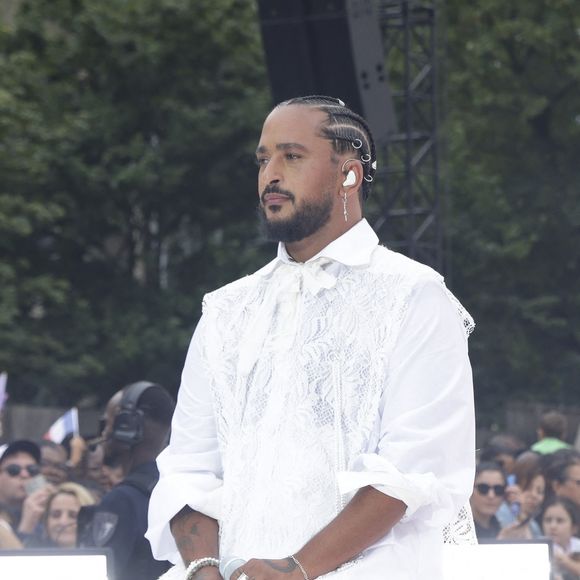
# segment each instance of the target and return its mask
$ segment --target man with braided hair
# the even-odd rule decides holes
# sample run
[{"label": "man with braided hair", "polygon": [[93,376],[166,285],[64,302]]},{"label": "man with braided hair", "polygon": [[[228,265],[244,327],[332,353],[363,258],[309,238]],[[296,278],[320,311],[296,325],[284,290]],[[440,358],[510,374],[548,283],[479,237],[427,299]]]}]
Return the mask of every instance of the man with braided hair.
[{"label": "man with braided hair", "polygon": [[303,580],[326,576],[338,580],[394,580],[441,579],[443,531],[470,496],[474,473],[474,420],[471,372],[467,352],[467,336],[474,323],[433,270],[383,247],[363,216],[363,202],[369,194],[376,167],[375,145],[366,122],[337,99],[315,95],[282,102],[266,117],[257,149],[259,212],[266,234],[279,242],[277,258],[257,272],[208,294],[186,358],[169,447],[157,459],[161,476],[151,498],[148,535],[156,557],[177,563],[172,577],[194,580]]}]

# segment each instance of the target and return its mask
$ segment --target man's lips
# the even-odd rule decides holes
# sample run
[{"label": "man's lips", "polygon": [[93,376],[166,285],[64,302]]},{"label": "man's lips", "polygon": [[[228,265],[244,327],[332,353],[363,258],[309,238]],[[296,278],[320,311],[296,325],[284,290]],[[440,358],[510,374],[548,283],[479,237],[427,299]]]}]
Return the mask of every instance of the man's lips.
[{"label": "man's lips", "polygon": [[268,193],[263,196],[263,203],[273,205],[280,204],[290,199],[289,197],[282,194],[276,193]]}]

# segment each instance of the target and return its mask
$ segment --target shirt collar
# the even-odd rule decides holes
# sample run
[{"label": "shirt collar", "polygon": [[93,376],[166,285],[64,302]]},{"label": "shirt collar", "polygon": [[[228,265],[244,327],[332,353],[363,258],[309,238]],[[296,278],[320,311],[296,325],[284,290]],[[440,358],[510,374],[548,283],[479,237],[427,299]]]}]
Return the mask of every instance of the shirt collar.
[{"label": "shirt collar", "polygon": [[[306,263],[310,262],[323,257],[343,264],[349,266],[360,266],[369,264],[373,252],[378,245],[379,240],[376,234],[364,217],[356,224],[346,232],[326,246],[316,255],[309,259]],[[277,258],[261,269],[259,273],[263,275],[267,275],[281,263],[296,263],[287,252],[284,243],[280,242],[278,246]]]}]

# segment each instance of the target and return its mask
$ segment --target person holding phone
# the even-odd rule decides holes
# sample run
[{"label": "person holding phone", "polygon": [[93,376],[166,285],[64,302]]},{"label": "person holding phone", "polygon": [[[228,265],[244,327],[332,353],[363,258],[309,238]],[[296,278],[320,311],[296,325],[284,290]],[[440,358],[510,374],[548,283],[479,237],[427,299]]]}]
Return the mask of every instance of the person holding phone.
[{"label": "person holding phone", "polygon": [[25,541],[36,531],[45,508],[49,496],[53,489],[40,473],[41,469],[40,463],[41,457],[40,449],[34,442],[27,440],[18,440],[9,444],[0,458],[0,511],[6,514],[6,518],[21,540]]},{"label": "person holding phone", "polygon": [[26,488],[27,483],[40,474],[40,451],[37,445],[31,441],[25,440],[18,440],[9,444],[0,457],[0,506],[8,515],[14,524],[19,522],[23,503],[28,494]]},{"label": "person holding phone", "polygon": [[41,528],[40,533],[30,538],[26,545],[27,548],[74,548],[77,544],[77,520],[80,509],[84,506],[89,506],[95,504],[95,499],[88,489],[77,483],[71,481],[58,484],[49,496],[41,520]]},{"label": "person holding phone", "polygon": [[[508,484],[506,491],[506,501],[502,505],[496,515],[502,527],[498,539],[531,539],[540,537],[542,533],[539,523],[535,519],[540,513],[545,497],[546,481],[541,469],[540,455],[530,450],[520,455],[515,462],[513,474],[507,478]],[[510,486],[518,491],[510,498],[508,494]]]}]

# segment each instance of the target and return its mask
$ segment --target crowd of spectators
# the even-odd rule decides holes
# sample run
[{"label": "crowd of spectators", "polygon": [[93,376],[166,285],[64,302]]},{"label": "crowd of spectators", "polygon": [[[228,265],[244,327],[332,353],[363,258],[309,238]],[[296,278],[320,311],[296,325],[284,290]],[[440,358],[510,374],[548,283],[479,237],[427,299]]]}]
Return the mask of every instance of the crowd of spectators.
[{"label": "crowd of spectators", "polygon": [[506,434],[494,436],[480,452],[471,503],[477,537],[480,542],[530,540],[547,537],[552,542],[553,556],[553,580],[580,580],[580,459],[580,452],[566,442],[566,418],[561,414],[552,410],[542,415],[537,432],[538,439],[529,449],[516,437]]},{"label": "crowd of spectators", "polygon": [[69,436],[59,443],[48,441],[14,440],[0,449],[0,550],[53,549],[107,549],[117,578],[124,580],[156,580],[168,567],[169,563],[156,561],[144,536],[147,526],[147,513],[150,494],[159,477],[155,461],[157,456],[166,445],[175,403],[173,397],[163,386],[145,381],[140,381],[123,387],[109,401],[104,411],[101,432],[85,440],[79,436]]},{"label": "crowd of spectators", "polygon": [[[565,442],[566,419],[556,411],[542,415],[538,430],[538,441],[528,448],[516,437],[506,434],[494,436],[479,453],[471,505],[478,541],[512,541],[549,538],[553,546],[554,580],[580,580],[580,452]],[[122,465],[105,460],[102,445],[98,444],[98,436],[86,440],[78,436],[68,437],[60,444],[49,441],[16,440],[7,445],[0,454],[0,549],[8,550],[44,547],[71,548],[79,544],[77,536],[77,516],[83,506],[98,505],[105,494],[121,483],[125,475]]]},{"label": "crowd of spectators", "polygon": [[59,444],[49,441],[16,440],[7,445],[0,454],[0,549],[17,549],[31,547],[74,547],[76,543],[77,514],[82,506],[95,504],[123,477],[114,466],[104,465],[102,450],[78,436],[66,440]]}]

